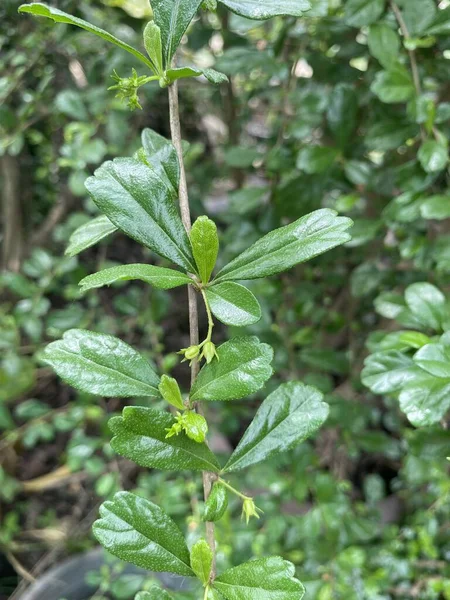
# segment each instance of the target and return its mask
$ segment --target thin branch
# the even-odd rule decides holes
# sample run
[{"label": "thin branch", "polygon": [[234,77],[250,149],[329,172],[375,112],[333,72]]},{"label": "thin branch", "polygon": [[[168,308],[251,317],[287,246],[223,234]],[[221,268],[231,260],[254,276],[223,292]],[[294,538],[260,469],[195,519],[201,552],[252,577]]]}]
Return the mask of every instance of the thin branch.
[{"label": "thin branch", "polygon": [[[408,50],[411,65],[411,69],[413,77],[415,87],[417,95],[422,95],[422,87],[418,67],[417,61],[416,54],[414,50]],[[398,23],[401,31],[406,41],[411,38],[408,28],[401,12],[395,1],[391,0],[391,7],[394,13]]]},{"label": "thin branch", "polygon": [[[178,86],[176,80],[168,89],[169,96],[170,125],[172,141],[177,152],[180,167],[179,201],[182,221],[187,232],[191,230],[191,219],[186,176],[183,157],[180,118],[179,113]],[[193,286],[188,286],[189,319],[190,333],[190,345],[198,345],[199,341],[197,297]],[[206,522],[206,538],[213,554],[213,560],[211,574],[211,580],[214,580],[216,573],[216,554],[215,531],[214,523],[210,522]],[[203,483],[205,502],[210,494],[213,483],[217,478],[215,473],[203,472]],[[191,367],[191,384],[195,381],[199,371],[199,365],[198,360],[193,360]],[[201,413],[200,406],[197,411]]]}]

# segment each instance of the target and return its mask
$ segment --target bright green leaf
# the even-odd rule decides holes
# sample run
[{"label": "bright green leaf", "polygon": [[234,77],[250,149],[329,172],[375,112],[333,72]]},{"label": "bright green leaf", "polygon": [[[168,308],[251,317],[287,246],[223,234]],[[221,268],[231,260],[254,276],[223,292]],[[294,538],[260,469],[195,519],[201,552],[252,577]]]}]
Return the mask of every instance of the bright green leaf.
[{"label": "bright green leaf", "polygon": [[128,264],[109,268],[93,274],[86,277],[79,282],[82,292],[107,285],[110,285],[116,282],[134,280],[141,280],[159,289],[170,289],[192,283],[192,279],[183,273],[170,269],[144,264]]},{"label": "bright green leaf", "polygon": [[436,331],[440,331],[444,320],[448,311],[447,310],[445,297],[440,290],[433,285],[425,282],[409,285],[405,292],[405,299],[408,306],[415,318],[426,327],[430,328]]},{"label": "bright green leaf", "polygon": [[104,548],[120,559],[150,571],[163,572],[170,572],[184,576],[192,576],[193,572],[190,566],[190,555],[183,535],[174,522],[163,510],[153,503],[146,499],[128,492],[118,492],[111,501],[106,501],[100,508],[100,518],[94,523],[93,528],[94,535]]},{"label": "bright green leaf", "polygon": [[417,368],[416,376],[405,385],[401,391],[399,398],[400,404],[400,408],[404,411],[411,423],[415,426],[420,427],[432,425],[439,422],[445,415],[450,408],[450,379],[438,378]]},{"label": "bright green leaf", "polygon": [[437,377],[450,379],[450,346],[442,344],[427,344],[418,350],[413,358],[414,362],[422,369],[428,373]]},{"label": "bright green leaf", "polygon": [[348,25],[355,27],[361,27],[369,25],[378,20],[384,11],[385,7],[385,0],[347,0],[345,7],[344,18]]},{"label": "bright green leaf", "polygon": [[386,24],[382,23],[376,23],[370,27],[368,37],[368,44],[370,52],[381,64],[384,68],[389,69],[396,60],[398,56],[401,44],[399,36],[397,32]]},{"label": "bright green leaf", "polygon": [[374,394],[383,394],[392,393],[400,390],[410,381],[415,378],[418,368],[409,356],[397,351],[376,353],[366,358],[361,376],[363,384],[369,388]]},{"label": "bright green leaf", "polygon": [[189,25],[200,7],[202,0],[152,0],[151,4],[153,10],[155,22],[160,28],[163,48],[163,52],[166,68],[171,67],[171,61]]},{"label": "bright green leaf", "polygon": [[102,215],[77,228],[71,235],[69,240],[69,244],[65,252],[65,255],[74,256],[97,243],[117,230],[117,228],[106,216]]},{"label": "bright green leaf", "polygon": [[170,376],[163,374],[159,386],[159,390],[162,396],[168,403],[177,408],[184,411],[185,407],[179,386],[176,380]]},{"label": "bright green leaf", "polygon": [[228,600],[302,600],[305,591],[303,585],[295,577],[295,569],[293,564],[278,557],[268,557],[250,561],[228,570],[214,580],[214,587]]},{"label": "bright green leaf", "polygon": [[220,520],[226,512],[228,505],[228,493],[226,487],[219,482],[214,482],[211,492],[205,503],[205,508],[203,517],[203,521],[212,522],[216,522]]},{"label": "bright green leaf", "polygon": [[212,567],[213,555],[211,549],[208,544],[204,539],[201,539],[194,544],[191,550],[191,566],[195,574],[204,586],[208,584],[210,577]]},{"label": "bright green leaf", "polygon": [[290,382],[280,386],[277,390],[271,393],[260,407],[250,425],[224,468],[228,472],[242,469],[262,461],[293,448],[315,433],[328,417],[329,409],[328,405],[323,402],[323,394],[316,389],[298,382]]},{"label": "bright green leaf", "polygon": [[144,591],[140,592],[136,595],[134,600],[173,600],[173,597],[165,591],[155,586],[148,591]]},{"label": "bright green leaf", "polygon": [[397,103],[406,102],[414,96],[415,91],[413,82],[411,76],[406,68],[399,64],[394,64],[389,70],[383,71],[379,71],[376,75],[371,87],[372,92],[377,95],[380,100],[385,103]]},{"label": "bright green leaf", "polygon": [[210,307],[214,315],[223,323],[227,325],[240,326],[252,325],[261,319],[261,308],[257,300],[251,292],[243,286],[234,282],[223,282],[208,288],[205,291]]},{"label": "bright green leaf", "polygon": [[218,359],[204,366],[193,384],[190,397],[192,401],[216,401],[237,400],[256,392],[262,387],[272,374],[271,362],[273,358],[273,349],[266,344],[260,343],[257,337],[244,337],[242,338],[235,338],[223,344],[217,348]]},{"label": "bright green leaf", "polygon": [[152,19],[145,27],[143,36],[145,48],[151,61],[155,66],[155,70],[158,75],[162,76],[164,69],[162,50],[161,31],[157,24]]},{"label": "bright green leaf", "polygon": [[192,251],[198,270],[201,280],[204,284],[208,283],[209,279],[216,263],[219,247],[219,241],[217,232],[217,228],[214,222],[205,216],[201,216],[193,224],[190,234],[190,239],[192,247]]},{"label": "bright green leaf", "polygon": [[39,355],[43,362],[50,365],[63,380],[75,388],[92,394],[109,397],[158,396],[159,378],[146,359],[130,346],[116,337],[84,330],[73,329],[66,332],[61,340],[50,343]]},{"label": "bright green leaf", "polygon": [[428,198],[421,204],[420,209],[421,214],[424,219],[444,220],[450,218],[450,195],[435,195]]},{"label": "bright green leaf", "polygon": [[265,20],[279,15],[308,16],[308,12],[311,8],[311,3],[307,0],[278,0],[275,2],[272,0],[218,0],[230,10],[246,18],[258,20]]},{"label": "bright green leaf", "polygon": [[114,417],[109,421],[110,428],[114,435],[111,444],[114,451],[143,467],[170,470],[185,470],[218,472],[220,468],[216,458],[206,445],[198,443],[190,439],[183,433],[179,435],[167,438],[167,432],[174,424],[176,420],[171,414],[144,407],[125,407],[121,417]]},{"label": "bright green leaf", "polygon": [[328,209],[321,209],[307,215],[287,226],[276,229],[263,237],[222,269],[218,274],[215,281],[252,279],[261,278],[287,270],[297,264],[308,260],[350,240],[350,236],[346,231],[352,224],[351,220],[345,217],[338,217],[336,211]]},{"label": "bright green leaf", "polygon": [[424,170],[428,173],[432,173],[442,171],[447,166],[449,158],[448,149],[444,144],[434,140],[425,141],[420,148],[417,156]]},{"label": "bright green leaf", "polygon": [[209,82],[218,85],[228,81],[228,78],[225,74],[210,68],[184,67],[168,69],[165,74],[166,80],[170,83],[176,80],[184,78],[188,78],[204,76]]}]

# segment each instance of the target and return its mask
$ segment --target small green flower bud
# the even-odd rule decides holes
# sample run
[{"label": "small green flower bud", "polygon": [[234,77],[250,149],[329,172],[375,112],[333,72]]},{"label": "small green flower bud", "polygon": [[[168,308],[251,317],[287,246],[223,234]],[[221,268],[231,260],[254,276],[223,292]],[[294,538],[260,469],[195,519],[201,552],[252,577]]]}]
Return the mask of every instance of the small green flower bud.
[{"label": "small green flower bud", "polygon": [[200,350],[199,346],[191,346],[185,350],[184,354],[186,359],[188,360],[192,360],[196,358],[199,354]]},{"label": "small green flower bud", "polygon": [[242,517],[246,519],[246,524],[248,524],[251,517],[256,517],[258,520],[261,516],[257,513],[262,513],[261,509],[257,508],[252,497],[245,497],[243,502]]},{"label": "small green flower bud", "polygon": [[211,363],[214,357],[218,357],[216,350],[216,347],[214,343],[210,341],[209,341],[207,342],[206,342],[203,348],[202,356],[205,358],[207,363]]}]

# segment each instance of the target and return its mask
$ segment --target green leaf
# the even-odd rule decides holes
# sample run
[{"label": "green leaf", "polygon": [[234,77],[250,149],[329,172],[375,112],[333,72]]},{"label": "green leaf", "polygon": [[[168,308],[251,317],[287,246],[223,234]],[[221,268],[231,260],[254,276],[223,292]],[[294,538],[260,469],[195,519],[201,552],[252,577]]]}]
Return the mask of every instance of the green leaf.
[{"label": "green leaf", "polygon": [[235,338],[223,344],[217,348],[218,359],[204,366],[193,384],[190,397],[192,401],[217,401],[238,400],[259,390],[272,375],[272,369],[270,365],[273,358],[273,350],[269,345],[260,343],[257,337],[245,337],[241,338]]},{"label": "green leaf", "polygon": [[194,544],[191,550],[191,566],[195,574],[204,586],[208,584],[212,568],[213,556],[211,549],[208,544],[204,539],[201,539]]},{"label": "green leaf", "polygon": [[65,252],[66,255],[70,256],[74,256],[97,243],[117,230],[117,228],[106,216],[102,215],[77,228],[71,235],[69,240],[69,244]]},{"label": "green leaf", "polygon": [[410,381],[416,377],[418,369],[410,357],[398,351],[391,352],[377,353],[373,354],[366,358],[361,376],[363,384],[369,388],[374,394],[384,394],[396,392],[400,390]]},{"label": "green leaf", "polygon": [[134,600],[173,600],[173,597],[163,590],[158,587],[154,586],[148,591],[144,591],[140,592],[136,595]]},{"label": "green leaf", "polygon": [[433,173],[441,171],[447,166],[449,158],[448,149],[444,144],[434,140],[428,140],[421,145],[417,156],[424,170],[428,173]]},{"label": "green leaf", "polygon": [[198,270],[201,280],[204,284],[208,283],[209,279],[216,263],[219,247],[219,242],[216,224],[206,216],[201,216],[193,224],[190,234],[190,239],[192,247],[192,251]]},{"label": "green leaf", "polygon": [[174,200],[178,200],[178,194],[180,175],[180,168],[177,154],[175,148],[171,142],[151,129],[147,128],[143,130],[141,137],[143,147],[142,149],[146,164],[156,171],[160,176],[168,182],[171,193]]},{"label": "green leaf", "polygon": [[428,26],[432,24],[436,14],[442,12],[437,9],[435,0],[397,0],[399,5],[401,8],[402,16],[409,33],[412,36],[418,36],[425,31]]},{"label": "green leaf", "polygon": [[450,379],[450,346],[442,344],[427,344],[418,350],[413,358],[414,362],[422,369],[428,373],[437,377]]},{"label": "green leaf", "polygon": [[293,564],[278,557],[269,557],[247,562],[234,568],[228,570],[223,574],[215,579],[214,586],[228,600],[302,600],[305,591],[303,585],[295,577],[295,569]]},{"label": "green leaf", "polygon": [[290,382],[282,385],[276,390],[270,394],[260,407],[250,425],[224,468],[224,472],[228,472],[242,469],[262,461],[293,448],[315,433],[328,417],[329,409],[328,405],[323,402],[323,394],[313,387],[305,385],[299,382]]},{"label": "green leaf", "polygon": [[212,312],[221,322],[227,325],[242,326],[250,325],[258,322],[261,318],[261,308],[256,298],[248,289],[241,285],[234,282],[223,282],[206,289],[205,293]]},{"label": "green leaf", "polygon": [[176,380],[170,376],[163,374],[159,386],[159,390],[164,400],[173,406],[183,411],[185,408],[179,386]]},{"label": "green leaf", "polygon": [[308,146],[301,149],[298,155],[297,162],[297,168],[310,174],[324,173],[332,167],[339,155],[339,150],[333,147],[319,146]]},{"label": "green leaf", "polygon": [[145,48],[151,61],[155,66],[155,72],[162,77],[164,69],[162,49],[161,31],[157,24],[152,19],[145,27],[143,36]]},{"label": "green leaf", "polygon": [[420,208],[421,216],[425,219],[444,220],[450,218],[450,195],[435,195],[428,198],[421,204]]},{"label": "green leaf", "polygon": [[203,76],[211,83],[218,85],[228,81],[227,75],[211,68],[183,67],[168,69],[165,74],[166,79],[169,84],[176,80],[184,78],[189,78]]},{"label": "green leaf", "polygon": [[428,426],[440,422],[450,408],[450,379],[438,378],[421,370],[417,369],[416,375],[402,390],[399,397],[400,403],[400,407],[405,413],[412,424],[418,427]]},{"label": "green leaf", "polygon": [[50,343],[39,356],[43,362],[50,365],[63,380],[77,389],[92,394],[109,397],[158,396],[159,378],[146,359],[130,346],[116,337],[84,330],[73,329],[66,332],[61,340]]},{"label": "green leaf", "polygon": [[230,10],[244,17],[257,20],[265,20],[279,15],[308,16],[308,12],[311,8],[311,3],[307,0],[278,0],[275,2],[272,0],[218,0]]},{"label": "green leaf", "polygon": [[93,533],[102,546],[112,554],[120,559],[150,571],[163,572],[170,572],[184,576],[192,576],[193,572],[190,566],[190,555],[183,535],[172,519],[158,506],[146,499],[128,492],[119,492],[114,496],[113,500],[104,502],[100,508],[100,518],[93,524]]},{"label": "green leaf", "polygon": [[117,159],[104,163],[86,182],[86,187],[93,200],[115,225],[135,240],[190,272],[195,272],[194,262],[189,241],[167,184],[153,169],[133,159]]},{"label": "green leaf", "polygon": [[345,148],[347,144],[353,135],[357,124],[358,102],[357,96],[353,87],[344,83],[336,85],[330,97],[327,113],[327,119],[329,128],[341,148]]},{"label": "green leaf", "polygon": [[215,482],[208,498],[205,503],[205,508],[203,516],[203,521],[208,522],[216,522],[220,520],[226,512],[228,505],[228,493],[225,487],[219,482]]},{"label": "green leaf", "polygon": [[346,231],[352,224],[351,220],[345,217],[338,217],[336,211],[328,209],[321,209],[307,215],[287,226],[275,230],[263,237],[222,269],[218,274],[215,281],[255,279],[261,278],[287,270],[297,264],[308,260],[350,240],[350,236]]},{"label": "green leaf", "polygon": [[397,59],[401,44],[399,36],[391,27],[383,23],[378,23],[370,26],[368,37],[368,44],[370,52],[381,64],[384,67],[388,70]]},{"label": "green leaf", "polygon": [[436,331],[440,331],[447,312],[445,297],[440,290],[433,285],[425,282],[409,285],[405,292],[405,299],[408,306],[416,319],[426,327],[430,328]]},{"label": "green leaf", "polygon": [[369,25],[378,20],[383,13],[385,8],[385,0],[347,0],[345,7],[344,18],[348,25],[355,27],[361,27]]},{"label": "green leaf", "polygon": [[73,25],[81,28],[100,37],[113,44],[130,53],[152,70],[154,69],[152,62],[148,59],[140,52],[106,31],[88,22],[42,3],[34,3],[30,4],[24,4],[19,7],[19,12],[24,13],[29,13],[38,16],[48,17],[56,23],[64,23]]},{"label": "green leaf", "polygon": [[141,280],[159,289],[170,289],[192,283],[192,279],[183,273],[170,269],[144,264],[128,264],[109,268],[93,274],[86,277],[79,282],[83,292],[92,289],[112,284],[116,282],[134,280]]},{"label": "green leaf", "polygon": [[376,75],[371,87],[372,92],[377,95],[380,100],[385,103],[397,103],[406,102],[414,96],[415,92],[413,81],[409,73],[405,67],[399,64],[393,65],[390,70],[384,71],[379,71]]},{"label": "green leaf", "polygon": [[190,439],[183,433],[166,439],[167,430],[171,428],[176,420],[171,414],[144,407],[125,407],[121,416],[112,418],[109,423],[110,428],[114,435],[111,441],[111,446],[114,451],[143,467],[167,470],[185,470],[218,472],[221,468],[216,458],[206,445],[198,443]]},{"label": "green leaf", "polygon": [[202,0],[152,0],[151,4],[153,10],[155,23],[160,27],[162,40],[164,60],[166,69],[170,67],[172,59],[189,25],[200,7]]}]

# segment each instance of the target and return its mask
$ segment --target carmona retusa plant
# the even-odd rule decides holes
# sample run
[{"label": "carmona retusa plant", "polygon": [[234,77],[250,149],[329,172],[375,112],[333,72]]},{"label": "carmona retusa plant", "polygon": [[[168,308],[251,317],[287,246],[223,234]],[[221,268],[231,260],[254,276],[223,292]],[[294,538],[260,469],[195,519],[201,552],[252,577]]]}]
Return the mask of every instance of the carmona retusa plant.
[{"label": "carmona retusa plant", "polygon": [[[153,81],[168,89],[171,141],[148,129],[142,132],[142,148],[132,157],[107,161],[86,182],[87,191],[103,215],[74,232],[69,251],[75,255],[118,229],[175,265],[174,269],[145,264],[131,264],[105,269],[80,281],[83,292],[125,280],[141,280],[161,290],[187,286],[189,308],[190,346],[179,351],[191,368],[191,386],[184,394],[174,377],[157,374],[143,356],[123,341],[109,335],[76,329],[68,331],[61,340],[48,344],[41,356],[63,380],[81,391],[105,397],[155,397],[167,401],[167,411],[130,405],[110,421],[113,451],[145,468],[202,472],[205,500],[205,536],[188,549],[183,533],[164,511],[146,498],[121,491],[100,507],[100,518],[94,523],[94,535],[109,552],[123,560],[152,571],[173,573],[199,580],[203,588],[197,597],[212,600],[301,600],[305,588],[295,576],[294,565],[277,556],[254,559],[219,574],[216,569],[215,524],[226,512],[230,494],[242,500],[242,515],[247,520],[261,515],[253,499],[239,490],[238,477],[230,483],[229,476],[296,446],[316,431],[328,417],[328,407],[318,390],[297,381],[282,384],[265,399],[233,453],[223,466],[208,446],[207,403],[242,400],[261,389],[272,374],[273,348],[252,336],[235,337],[216,347],[213,336],[214,318],[227,325],[243,327],[256,323],[262,315],[259,303],[249,289],[238,282],[275,275],[348,241],[351,221],[328,209],[318,210],[267,234],[215,273],[220,243],[215,223],[204,215],[191,224],[178,106],[178,79],[202,76],[216,85],[227,79],[215,70],[176,65],[175,56],[183,35],[202,4],[201,0],[152,0],[153,18],[145,27],[143,43],[146,55],[92,24],[40,3],[25,4],[18,10],[83,28],[132,53],[146,71],[143,75],[134,70],[130,78],[113,75],[118,96],[127,100],[131,108],[139,108],[138,88]],[[307,0],[220,0],[225,7],[245,17],[263,19],[278,15],[300,16],[310,7]],[[201,301],[209,322],[206,338],[199,340],[197,301]],[[156,588],[138,594],[138,600],[169,599],[169,593]],[[203,3],[214,10],[215,1]]]}]

